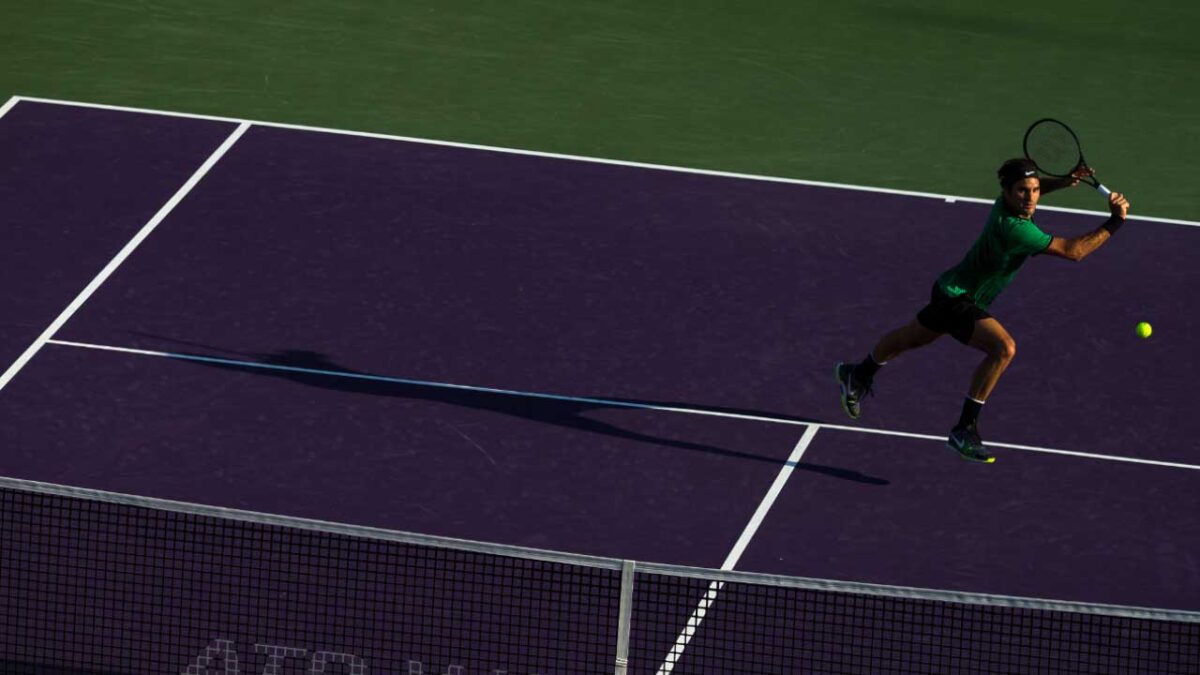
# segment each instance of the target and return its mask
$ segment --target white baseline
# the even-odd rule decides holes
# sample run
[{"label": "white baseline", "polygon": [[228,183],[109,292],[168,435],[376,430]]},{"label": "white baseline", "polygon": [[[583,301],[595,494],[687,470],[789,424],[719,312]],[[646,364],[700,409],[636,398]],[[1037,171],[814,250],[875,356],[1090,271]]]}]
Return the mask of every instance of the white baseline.
[{"label": "white baseline", "polygon": [[[70,106],[212,121],[249,123],[256,126],[416,143],[564,160],[575,161],[730,178],[848,190],[943,200],[947,203],[961,202],[991,204],[994,200],[877,187],[711,170],[555,153],[447,141],[441,140],[348,130],[219,116],[188,113],[37,97],[17,96],[19,100],[37,103]],[[1143,221],[1200,227],[1200,222],[1132,214],[1130,220]],[[1039,206],[1039,210],[1064,212],[1107,217],[1109,212],[1094,211],[1061,207]]]}]

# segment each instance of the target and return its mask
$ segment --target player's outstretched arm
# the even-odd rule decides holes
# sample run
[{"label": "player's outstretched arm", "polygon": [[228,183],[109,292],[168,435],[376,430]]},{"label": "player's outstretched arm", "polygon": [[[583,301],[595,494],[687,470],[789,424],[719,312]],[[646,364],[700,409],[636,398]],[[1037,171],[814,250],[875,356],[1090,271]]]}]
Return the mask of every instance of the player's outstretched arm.
[{"label": "player's outstretched arm", "polygon": [[1129,203],[1122,194],[1113,192],[1109,196],[1110,218],[1094,231],[1075,238],[1068,239],[1054,237],[1045,252],[1052,255],[1074,261],[1080,261],[1096,250],[1116,232],[1124,222],[1129,208]]}]

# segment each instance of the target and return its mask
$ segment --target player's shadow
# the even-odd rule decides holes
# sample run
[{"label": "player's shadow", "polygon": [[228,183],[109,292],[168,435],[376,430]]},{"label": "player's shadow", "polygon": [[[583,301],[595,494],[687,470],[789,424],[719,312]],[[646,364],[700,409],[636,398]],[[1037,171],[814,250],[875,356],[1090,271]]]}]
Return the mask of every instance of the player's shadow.
[{"label": "player's shadow", "polygon": [[[726,408],[622,399],[603,399],[612,403],[557,399],[544,396],[486,391],[442,385],[400,382],[343,367],[319,352],[287,349],[267,354],[239,354],[239,359],[215,361],[190,358],[181,359],[193,364],[280,379],[307,386],[360,395],[382,396],[441,403],[479,410],[484,410],[541,423],[628,440],[707,453],[730,458],[779,464],[779,458],[684,440],[655,436],[624,428],[586,416],[587,411],[607,409],[636,409],[643,406],[668,407],[719,413],[763,416],[758,412]],[[891,484],[887,479],[866,475],[854,470],[801,461],[795,465],[796,469],[868,485],[885,486]],[[816,420],[787,417],[790,421],[812,423]],[[210,350],[225,351],[218,348],[206,347]]]}]

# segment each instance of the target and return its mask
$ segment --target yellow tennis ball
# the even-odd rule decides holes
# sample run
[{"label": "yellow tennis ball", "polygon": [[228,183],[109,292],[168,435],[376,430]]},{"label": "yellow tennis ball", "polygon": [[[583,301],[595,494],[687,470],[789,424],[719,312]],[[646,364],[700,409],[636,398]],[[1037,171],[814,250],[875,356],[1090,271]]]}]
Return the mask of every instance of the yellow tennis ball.
[{"label": "yellow tennis ball", "polygon": [[1142,338],[1148,338],[1152,332],[1152,328],[1150,324],[1146,322],[1140,322],[1136,325],[1135,330],[1137,335]]}]

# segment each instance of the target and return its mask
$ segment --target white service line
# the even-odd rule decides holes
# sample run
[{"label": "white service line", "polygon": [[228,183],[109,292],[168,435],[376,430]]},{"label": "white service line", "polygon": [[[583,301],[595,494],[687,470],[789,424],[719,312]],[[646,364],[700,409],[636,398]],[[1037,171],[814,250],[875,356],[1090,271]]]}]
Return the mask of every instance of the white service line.
[{"label": "white service line", "polygon": [[[830,424],[801,420],[758,415],[617,400],[574,396],[418,380],[388,376],[308,368],[222,358],[62,340],[48,339],[48,343],[60,346],[198,362],[213,363],[256,369],[274,370],[421,386],[579,403],[603,406],[670,412],[796,426],[945,442],[946,436]],[[988,445],[1040,453],[1055,454],[1183,469],[1200,470],[1200,465],[1101,454],[989,441]]]},{"label": "white service line", "polygon": [[[720,570],[726,571],[733,570],[745,549],[755,534],[814,438],[819,428],[816,424],[807,428],[728,555]],[[669,675],[678,661],[723,587],[724,582],[712,581],[707,591],[690,617],[658,670],[656,675]]]},{"label": "white service line", "polygon": [[721,568],[723,570],[733,570],[750,541],[755,534],[816,435],[820,425],[809,425],[795,446],[791,454],[762,500],[728,555]]},{"label": "white service line", "polygon": [[668,406],[645,403],[534,392],[419,380],[390,376],[283,365],[223,358],[72,341],[51,339],[48,343],[61,346],[119,353],[234,366],[247,368],[272,370],[420,386],[579,403],[610,407],[620,407],[667,412],[673,412],[770,423],[808,426],[810,422],[746,414]]},{"label": "white service line", "polygon": [[[359,131],[208,115],[35,97],[19,96],[20,100],[38,103],[212,121],[249,123],[256,126],[424,144],[582,162],[719,177],[867,192],[943,200],[947,203],[963,202],[983,204],[993,204],[994,198],[968,197],[849,184],[712,170],[519,149]],[[1180,219],[1135,215],[1129,216],[1132,220],[1200,227],[1200,222]],[[1107,217],[1109,212],[1039,205],[1039,211],[1054,211]]]},{"label": "white service line", "polygon": [[186,196],[245,132],[251,125],[243,121],[141,229],[109,262],[43,332],[10,366],[0,377],[0,391],[4,388],[70,318],[154,230]]},{"label": "white service line", "polygon": [[[1001,442],[987,441],[987,447],[998,447],[1042,453],[1098,459],[1184,469],[1200,470],[1200,465],[1094,453]],[[946,442],[948,435],[934,435],[861,427],[855,427],[820,423],[818,426],[834,430],[927,440]]]},{"label": "white service line", "polygon": [[21,99],[17,96],[11,96],[8,100],[3,106],[0,106],[0,118],[3,118],[5,114],[15,106]]}]

